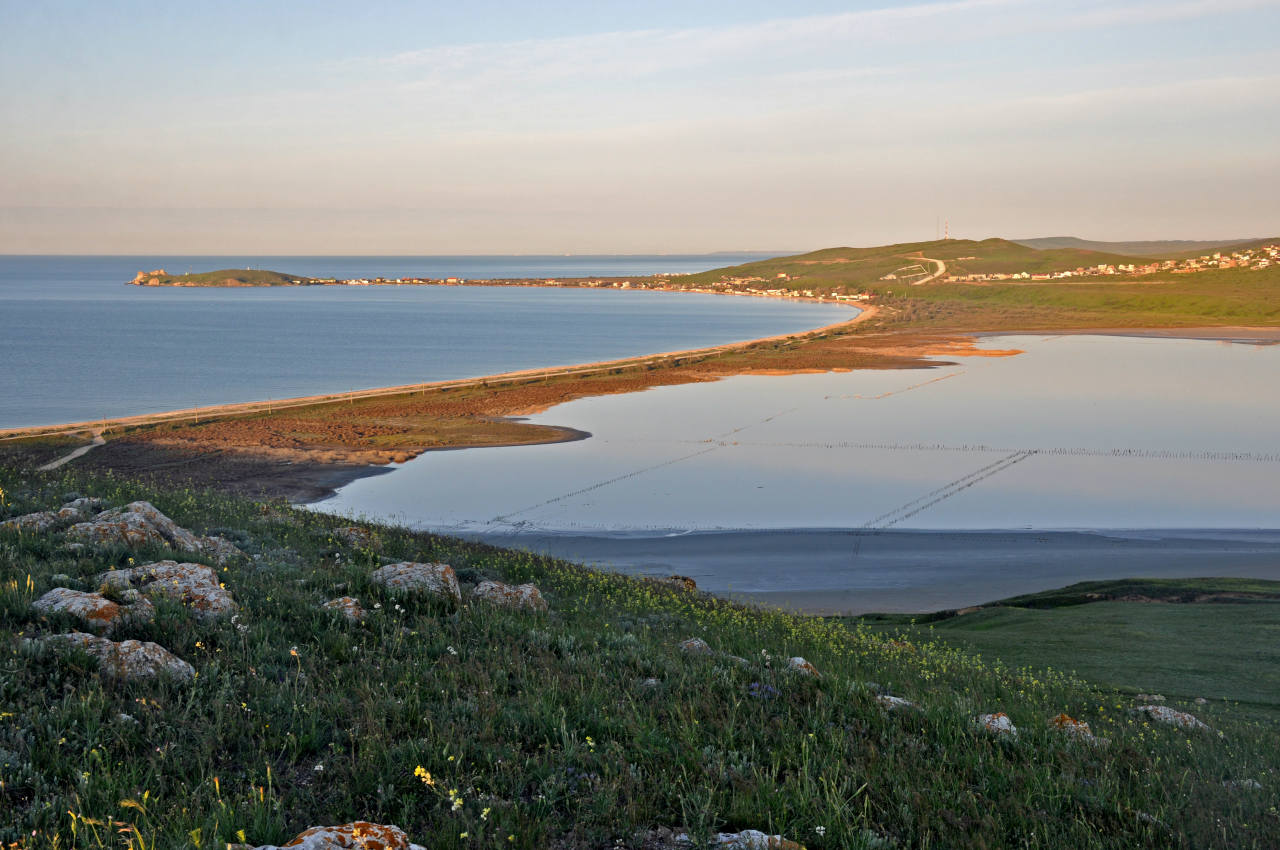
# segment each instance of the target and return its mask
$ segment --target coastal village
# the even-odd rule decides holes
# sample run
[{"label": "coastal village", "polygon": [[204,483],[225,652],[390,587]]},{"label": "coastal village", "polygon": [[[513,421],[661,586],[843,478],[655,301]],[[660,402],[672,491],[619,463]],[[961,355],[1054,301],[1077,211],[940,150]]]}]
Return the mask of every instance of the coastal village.
[{"label": "coastal village", "polygon": [[[975,282],[1021,280],[1055,280],[1071,278],[1122,275],[1138,276],[1166,272],[1177,274],[1186,274],[1217,269],[1243,268],[1261,270],[1275,264],[1280,264],[1280,243],[1228,252],[1215,252],[1194,258],[1175,260],[1154,260],[1147,264],[1102,264],[1048,273],[1032,273],[1028,272],[975,274],[953,276],[948,279],[960,282]],[[959,257],[956,262],[978,259],[974,257]]]}]

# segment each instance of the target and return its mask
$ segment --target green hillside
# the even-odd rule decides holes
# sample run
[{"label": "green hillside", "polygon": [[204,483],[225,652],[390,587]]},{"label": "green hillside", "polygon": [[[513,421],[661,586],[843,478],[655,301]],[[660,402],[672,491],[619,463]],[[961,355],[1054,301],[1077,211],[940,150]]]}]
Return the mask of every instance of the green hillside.
[{"label": "green hillside", "polygon": [[[193,665],[194,679],[114,680],[83,650],[60,649],[48,638],[83,626],[69,614],[39,614],[31,603],[56,586],[98,590],[103,571],[174,556],[160,546],[72,548],[59,530],[0,533],[0,843],[27,848],[190,848],[202,850],[285,842],[306,827],[358,820],[397,824],[427,848],[508,847],[529,850],[674,850],[659,829],[687,830],[703,848],[716,833],[753,829],[785,836],[810,848],[1259,848],[1280,846],[1277,727],[1255,721],[1228,701],[1169,701],[1213,727],[1190,731],[1153,722],[1132,698],[1039,665],[1021,669],[957,649],[933,634],[882,634],[869,627],[740,606],[672,584],[639,580],[532,555],[382,525],[343,534],[351,520],[236,498],[63,474],[42,475],[0,468],[0,519],[57,507],[74,495],[94,495],[114,506],[145,498],[186,529],[229,537],[247,556],[218,568],[217,579],[238,603],[234,618],[211,619],[164,593],[154,594],[154,619],[129,621],[111,637],[154,642]],[[405,561],[451,563],[467,600],[396,594],[370,578],[379,565]],[[464,593],[485,579],[536,583],[551,606],[548,612],[494,607]],[[321,606],[342,595],[357,597],[366,615],[354,623]],[[1088,723],[1103,741],[1078,738],[1061,729],[1062,713]],[[1018,734],[994,734],[977,717],[1005,713]],[[1019,628],[996,654],[1004,658],[1035,625]],[[1215,696],[1216,682],[1202,678],[1187,692]],[[1275,652],[1240,659],[1273,671]],[[1072,626],[1045,620],[1038,639]],[[1109,650],[1120,660],[1141,633]],[[790,663],[792,655],[808,660],[818,675]],[[689,652],[680,643],[694,636],[706,643]]]},{"label": "green hillside", "polygon": [[724,281],[758,278],[760,287],[815,291],[820,293],[853,292],[880,282],[888,274],[896,274],[899,280],[923,277],[937,268],[924,258],[946,261],[949,275],[984,273],[1049,272],[1086,267],[1102,263],[1146,263],[1142,257],[1065,247],[1039,250],[1004,239],[992,238],[984,240],[949,239],[863,248],[832,248],[794,256],[774,258],[687,276],[680,279],[693,285],[712,285]]},{"label": "green hillside", "polygon": [[1196,256],[1230,247],[1270,243],[1277,239],[1257,240],[1243,238],[1219,240],[1156,240],[1110,241],[1087,240],[1076,237],[1062,236],[1012,240],[1021,245],[1039,250],[1068,248],[1162,259]]},{"label": "green hillside", "polygon": [[286,274],[268,270],[242,269],[225,269],[200,273],[155,275],[141,271],[133,282],[142,285],[167,286],[252,287],[308,285],[314,283],[313,279],[297,275]]}]

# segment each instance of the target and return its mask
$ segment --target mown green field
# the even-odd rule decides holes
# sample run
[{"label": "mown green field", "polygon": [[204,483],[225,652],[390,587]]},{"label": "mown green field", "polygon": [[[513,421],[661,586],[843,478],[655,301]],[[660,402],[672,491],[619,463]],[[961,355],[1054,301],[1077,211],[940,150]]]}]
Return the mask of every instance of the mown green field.
[{"label": "mown green field", "polygon": [[[1280,732],[1224,701],[1193,707],[1214,733],[1160,727],[1130,713],[1132,699],[1059,672],[1022,670],[965,652],[936,636],[895,637],[866,626],[753,610],[693,593],[541,558],[393,528],[376,528],[376,543],[356,548],[334,537],[338,518],[201,492],[152,490],[126,482],[43,476],[0,469],[4,516],[57,506],[72,492],[102,496],[115,506],[144,497],[188,529],[230,536],[252,557],[219,573],[241,607],[236,619],[202,624],[180,605],[159,602],[154,623],[130,625],[113,637],[156,641],[195,666],[195,682],[116,683],[101,679],[89,655],[56,651],[38,639],[74,628],[70,620],[37,616],[29,605],[63,574],[85,589],[107,568],[169,555],[166,551],[69,550],[59,534],[0,536],[0,840],[22,847],[224,848],[227,842],[283,842],[305,827],[361,819],[398,824],[425,847],[603,848],[644,846],[641,832],[661,825],[688,828],[699,840],[717,830],[762,829],[816,848],[899,847],[1273,847],[1279,844]],[[538,584],[553,610],[539,614],[391,595],[368,579],[380,562],[403,559],[449,562],[467,586],[485,577]],[[1063,735],[1049,720],[1063,711],[1088,722],[1110,742],[1097,748]],[[319,609],[322,602],[348,593],[371,611],[364,625],[352,625]],[[1016,739],[999,738],[975,726],[978,713],[1006,711],[1020,731]],[[708,641],[715,655],[691,656],[677,646],[692,635]],[[875,698],[882,692],[908,698],[918,709],[888,711]],[[821,671],[818,679],[787,669],[788,656],[804,656]],[[1223,784],[1259,782],[1258,791]]]}]

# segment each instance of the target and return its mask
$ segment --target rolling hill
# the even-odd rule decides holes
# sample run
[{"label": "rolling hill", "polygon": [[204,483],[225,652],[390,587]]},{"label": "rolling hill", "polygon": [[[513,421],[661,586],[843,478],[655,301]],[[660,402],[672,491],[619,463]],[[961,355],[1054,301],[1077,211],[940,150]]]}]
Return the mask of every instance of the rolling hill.
[{"label": "rolling hill", "polygon": [[1069,248],[1131,255],[1150,258],[1169,259],[1198,256],[1204,253],[1229,248],[1242,248],[1280,241],[1280,237],[1261,239],[1244,238],[1220,240],[1171,240],[1105,241],[1089,240],[1067,236],[1012,240],[1018,244],[1038,250]]},{"label": "rolling hill", "polygon": [[1023,272],[1040,273],[1087,267],[1102,263],[1146,263],[1149,259],[1138,256],[1068,247],[1037,249],[1009,240],[992,238],[984,240],[949,239],[863,248],[839,247],[794,256],[774,258],[710,271],[681,278],[692,285],[711,285],[721,281],[758,279],[771,287],[827,293],[857,289],[879,282],[888,274],[896,274],[898,279],[908,279],[934,272],[936,265],[925,260],[943,260],[952,275]]}]

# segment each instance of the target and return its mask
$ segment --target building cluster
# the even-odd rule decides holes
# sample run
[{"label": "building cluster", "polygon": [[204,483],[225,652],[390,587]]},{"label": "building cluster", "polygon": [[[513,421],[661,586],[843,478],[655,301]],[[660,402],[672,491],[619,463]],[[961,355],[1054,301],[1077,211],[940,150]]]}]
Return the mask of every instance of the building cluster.
[{"label": "building cluster", "polygon": [[1194,258],[1178,260],[1158,260],[1143,264],[1098,264],[1093,266],[1053,272],[983,273],[951,276],[951,280],[962,282],[1021,280],[1043,281],[1082,277],[1093,277],[1123,275],[1144,275],[1165,272],[1177,274],[1186,274],[1209,270],[1237,268],[1259,270],[1280,264],[1280,243],[1223,253],[1215,252]]}]

